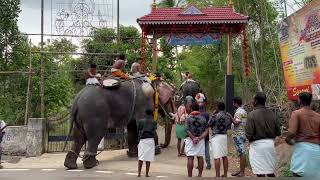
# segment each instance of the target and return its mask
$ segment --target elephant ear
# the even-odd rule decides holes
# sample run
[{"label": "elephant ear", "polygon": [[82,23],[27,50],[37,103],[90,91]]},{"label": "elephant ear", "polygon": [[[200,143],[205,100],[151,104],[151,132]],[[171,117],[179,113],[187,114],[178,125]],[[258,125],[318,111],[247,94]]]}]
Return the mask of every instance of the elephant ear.
[{"label": "elephant ear", "polygon": [[150,98],[151,96],[152,98],[155,92],[151,84],[147,83],[143,83],[142,86],[142,90],[145,95]]},{"label": "elephant ear", "polygon": [[167,83],[162,81],[162,82],[158,84],[157,88],[158,94],[159,92],[159,97],[161,104],[168,104],[166,103],[170,100],[169,99],[173,97],[175,89]]}]

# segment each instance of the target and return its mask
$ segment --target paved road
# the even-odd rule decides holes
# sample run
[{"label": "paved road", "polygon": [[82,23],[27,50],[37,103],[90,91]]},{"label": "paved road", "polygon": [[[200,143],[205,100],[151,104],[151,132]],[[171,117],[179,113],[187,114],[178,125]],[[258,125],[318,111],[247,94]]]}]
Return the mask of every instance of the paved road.
[{"label": "paved road", "polygon": [[[85,170],[70,170],[68,171],[64,169],[0,169],[0,180],[11,179],[18,179],[31,180],[44,179],[48,180],[67,179],[90,179],[88,178],[95,179],[104,179],[108,178],[115,179],[137,179],[137,172],[114,171],[102,170],[97,169]],[[150,174],[153,178],[160,179],[174,179],[181,178],[183,177],[171,174],[166,174],[154,173]]]},{"label": "paved road", "polygon": [[[81,159],[77,162],[79,169],[78,171],[66,171],[63,165],[66,153],[56,153],[44,154],[39,157],[32,157],[28,158],[20,157],[4,157],[3,160],[4,161],[3,165],[5,169],[0,170],[0,180],[6,179],[41,180],[47,180],[55,179],[53,180],[68,179],[109,179],[137,179],[137,158],[128,158],[126,154],[126,150],[116,150],[112,151],[104,151],[96,158],[100,161],[99,166],[89,170],[84,170]],[[176,151],[176,138],[172,137],[171,146],[165,149],[162,149],[162,154],[156,157],[156,161],[151,164],[150,175],[154,178],[147,178],[150,179],[156,178],[159,179],[174,179],[176,180],[183,179],[187,176],[186,165],[187,161],[186,157],[178,157]],[[213,169],[204,171],[204,177],[214,177],[215,173]],[[164,131],[159,131],[159,137],[164,137]],[[194,170],[194,175],[197,175],[197,170]],[[176,133],[172,133],[173,137]],[[162,143],[164,141],[160,139]],[[145,166],[143,170],[144,173]]]}]

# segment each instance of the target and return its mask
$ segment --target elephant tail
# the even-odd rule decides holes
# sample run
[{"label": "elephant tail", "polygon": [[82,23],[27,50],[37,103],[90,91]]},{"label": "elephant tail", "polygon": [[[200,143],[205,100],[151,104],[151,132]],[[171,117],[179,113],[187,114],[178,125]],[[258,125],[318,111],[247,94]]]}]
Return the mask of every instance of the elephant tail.
[{"label": "elephant tail", "polygon": [[68,143],[69,138],[70,139],[74,123],[76,121],[77,113],[78,110],[76,106],[74,105],[73,104],[70,114],[70,126],[68,134],[65,140],[64,146],[63,149],[62,153],[63,152],[64,152]]}]

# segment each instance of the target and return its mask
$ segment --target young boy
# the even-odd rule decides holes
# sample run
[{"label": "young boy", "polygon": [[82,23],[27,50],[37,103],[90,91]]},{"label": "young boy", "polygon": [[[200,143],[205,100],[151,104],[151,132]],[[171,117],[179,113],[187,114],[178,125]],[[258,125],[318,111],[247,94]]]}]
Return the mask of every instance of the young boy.
[{"label": "young boy", "polygon": [[1,145],[2,139],[5,133],[4,129],[7,127],[6,123],[4,121],[0,120],[0,169],[4,168],[3,167],[1,164],[1,161],[2,149]]},{"label": "young boy", "polygon": [[146,118],[144,119],[139,120],[138,125],[139,140],[138,149],[138,155],[139,159],[138,166],[138,177],[141,177],[141,171],[143,163],[144,162],[146,162],[146,177],[150,177],[149,174],[150,165],[153,160],[154,162],[155,154],[155,140],[154,140],[157,127],[157,125],[153,117],[153,112],[151,109],[147,109],[149,110],[146,110]]},{"label": "young boy", "polygon": [[86,71],[85,75],[86,81],[86,85],[100,85],[100,84],[96,76],[97,74],[97,65],[95,64],[91,64],[89,69]]}]

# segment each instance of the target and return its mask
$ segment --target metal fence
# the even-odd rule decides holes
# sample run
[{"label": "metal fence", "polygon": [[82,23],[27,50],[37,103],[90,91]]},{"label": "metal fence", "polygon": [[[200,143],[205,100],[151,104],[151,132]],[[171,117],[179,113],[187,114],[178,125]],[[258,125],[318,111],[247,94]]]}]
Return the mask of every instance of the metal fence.
[{"label": "metal fence", "polygon": [[[72,52],[63,49],[64,47],[55,48],[49,47],[54,44],[48,40],[45,47],[43,49],[30,43],[28,48],[21,50],[16,48],[14,52],[8,52],[8,58],[4,64],[8,67],[4,67],[0,62],[0,119],[4,119],[10,125],[26,125],[29,118],[36,118],[44,115],[47,120],[48,128],[48,141],[47,148],[49,152],[61,151],[65,140],[69,130],[69,111],[74,97],[85,85],[85,78],[84,74],[92,63],[96,63],[98,72],[102,75],[108,75],[115,60],[119,52],[112,52],[107,49],[108,53],[102,53],[106,50],[94,51],[89,53],[82,47]],[[123,130],[115,129],[110,129],[107,137],[106,145],[110,148],[120,148],[125,146],[124,134]],[[140,38],[124,37],[120,38],[128,44],[136,42],[140,42]],[[121,50],[125,52],[131,50],[126,47]],[[136,55],[139,56],[139,50],[133,50]],[[39,36],[39,34],[25,34],[32,36]],[[102,42],[101,45],[104,46],[110,45]],[[115,43],[116,37],[109,37],[114,39],[113,45]],[[89,39],[93,37],[92,36],[82,37]],[[52,35],[44,35],[45,37],[50,36],[52,41]],[[66,37],[54,37],[60,39]],[[23,56],[17,56],[17,54],[23,54]],[[128,63],[126,69],[130,68]],[[10,55],[15,53],[15,57]],[[71,148],[69,144],[67,148]]]},{"label": "metal fence", "polygon": [[[60,152],[64,151],[65,141],[68,141],[66,146],[65,151],[67,151],[72,148],[71,147],[72,143],[71,141],[73,140],[72,136],[68,136],[69,134],[70,122],[68,117],[62,119],[53,121],[48,121],[47,127],[48,131],[48,143],[46,148],[48,153],[49,152]],[[126,139],[127,135],[124,131],[118,128],[111,128],[113,129],[108,129],[106,134],[104,138],[104,147],[109,150],[114,149],[122,149],[126,147],[127,147],[127,143]],[[86,150],[86,145],[82,146],[82,150]]]}]

